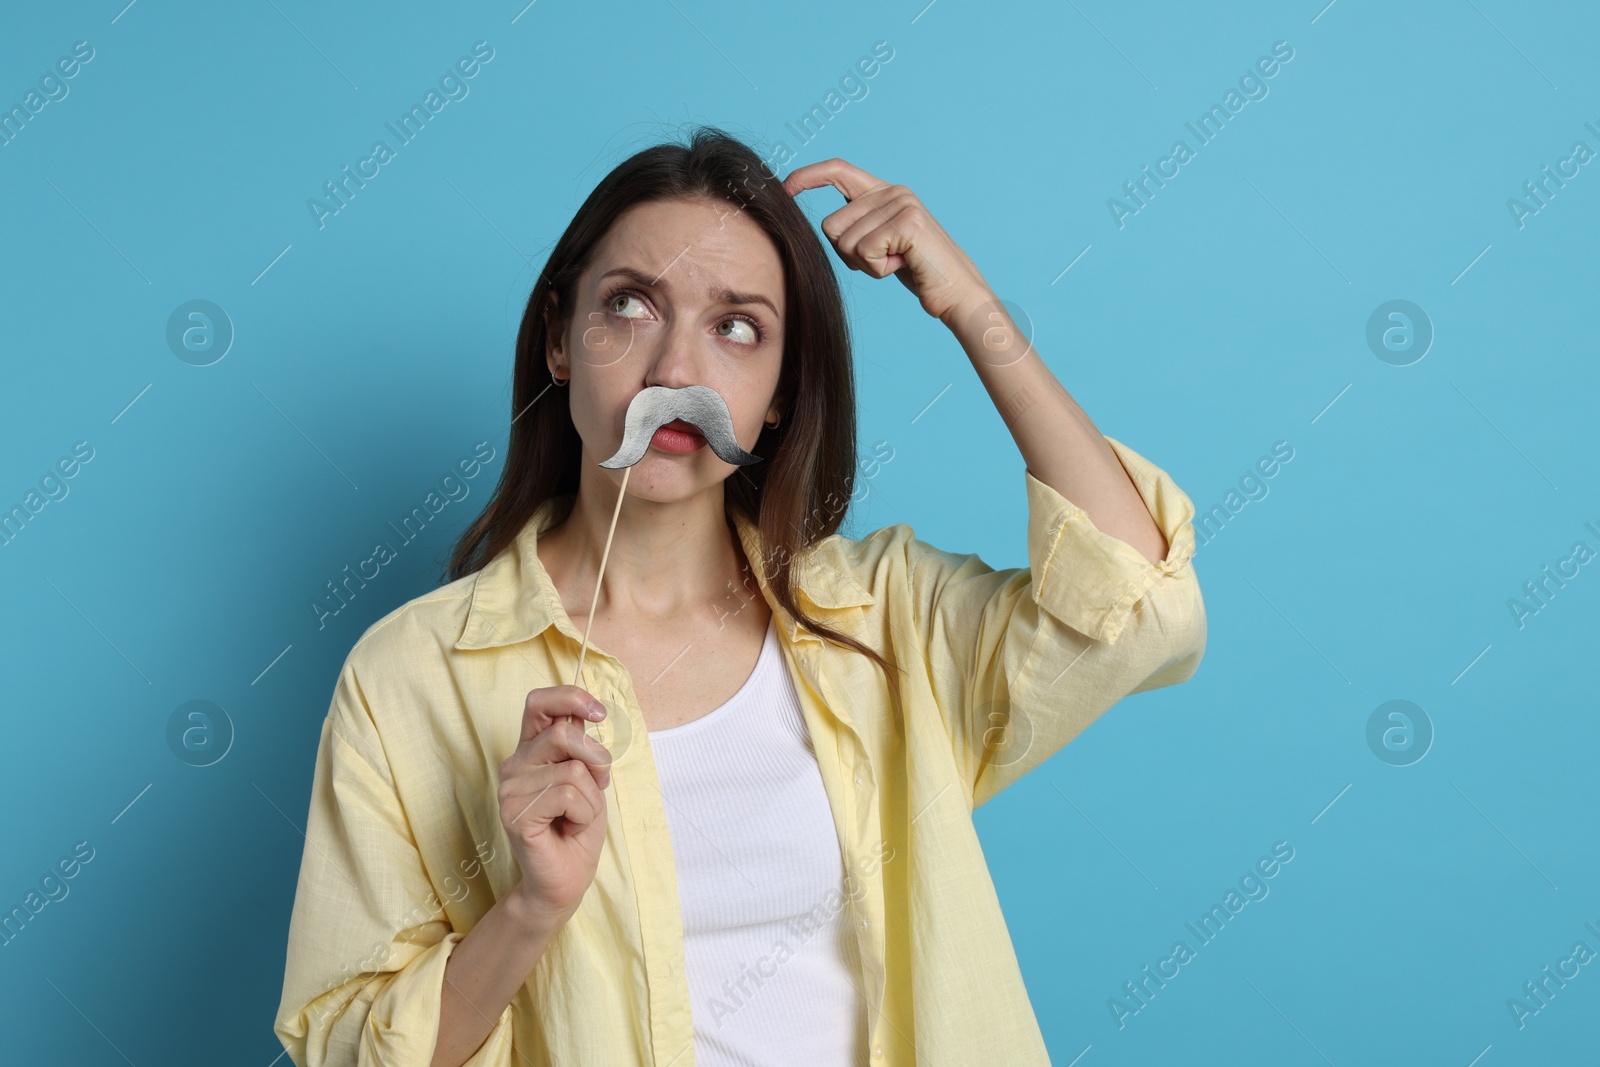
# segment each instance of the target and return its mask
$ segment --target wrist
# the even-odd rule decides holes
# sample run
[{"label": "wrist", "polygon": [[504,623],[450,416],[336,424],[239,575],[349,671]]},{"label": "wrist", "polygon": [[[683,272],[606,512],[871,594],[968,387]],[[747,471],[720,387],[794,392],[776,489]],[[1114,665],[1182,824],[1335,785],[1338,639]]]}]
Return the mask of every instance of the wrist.
[{"label": "wrist", "polygon": [[564,925],[568,916],[553,914],[525,889],[527,882],[520,881],[498,904],[506,909],[509,920],[515,925],[522,936],[547,941]]},{"label": "wrist", "polygon": [[964,346],[971,338],[979,337],[989,324],[985,313],[992,310],[1004,310],[996,293],[985,284],[974,284],[964,289],[939,318]]},{"label": "wrist", "polygon": [[[949,326],[961,346],[980,372],[990,369],[1011,366],[1033,351],[1031,325],[1020,308],[1003,300],[990,290],[962,302],[952,310]],[[1018,323],[1012,314],[1014,307],[1024,321]]]}]

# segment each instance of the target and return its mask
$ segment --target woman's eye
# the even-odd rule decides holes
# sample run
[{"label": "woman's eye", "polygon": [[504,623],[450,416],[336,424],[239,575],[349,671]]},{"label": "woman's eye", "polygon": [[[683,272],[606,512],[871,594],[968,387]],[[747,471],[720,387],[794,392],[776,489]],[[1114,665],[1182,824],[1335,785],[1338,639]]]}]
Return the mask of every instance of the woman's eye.
[{"label": "woman's eye", "polygon": [[637,299],[633,294],[625,292],[619,292],[608,301],[609,310],[621,317],[631,318],[636,316],[626,314],[625,309],[630,301],[638,303]]},{"label": "woman's eye", "polygon": [[[742,319],[731,318],[723,320],[718,325],[718,331],[722,336],[729,337],[742,344],[754,344],[759,338],[756,330],[751,323]],[[722,327],[729,327],[730,331],[725,331]],[[741,331],[735,334],[730,330]]]}]

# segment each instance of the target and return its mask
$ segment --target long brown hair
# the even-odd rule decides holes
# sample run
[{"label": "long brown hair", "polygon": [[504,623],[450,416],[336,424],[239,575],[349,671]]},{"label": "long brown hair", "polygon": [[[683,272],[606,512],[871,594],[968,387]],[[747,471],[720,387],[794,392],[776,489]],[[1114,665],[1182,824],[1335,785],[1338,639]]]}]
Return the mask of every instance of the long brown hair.
[{"label": "long brown hair", "polygon": [[[814,543],[837,531],[853,492],[856,464],[856,418],[852,352],[847,318],[833,266],[809,220],[752,148],[719,128],[701,126],[683,143],[662,143],[638,152],[614,168],[587,197],[552,250],[527,303],[515,346],[511,426],[506,465],[483,511],[458,539],[448,563],[447,582],[474,573],[511,544],[546,499],[578,491],[581,444],[563,390],[554,389],[545,356],[549,330],[565,331],[576,303],[576,285],[595,248],[623,212],[642,202],[700,198],[725,200],[764,230],[778,250],[785,278],[785,334],[778,395],[789,399],[779,427],[765,427],[752,450],[763,459],[736,469],[724,483],[724,507],[757,525],[766,559],[760,562],[775,598],[799,623],[818,636],[852,648],[878,663],[898,692],[897,672],[875,649],[806,615],[796,601],[790,566]],[[557,311],[546,320],[550,292],[556,295]]]}]

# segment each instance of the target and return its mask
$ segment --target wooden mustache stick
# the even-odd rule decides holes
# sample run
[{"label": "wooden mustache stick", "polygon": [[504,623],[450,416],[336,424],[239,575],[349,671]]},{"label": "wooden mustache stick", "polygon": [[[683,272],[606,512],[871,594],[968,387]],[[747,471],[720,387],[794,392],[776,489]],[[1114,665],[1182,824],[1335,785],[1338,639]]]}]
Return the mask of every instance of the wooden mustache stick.
[{"label": "wooden mustache stick", "polygon": [[582,667],[599,595],[602,579],[621,505],[631,471],[632,464],[624,468],[624,476],[620,487],[603,551],[587,622],[585,627],[572,685],[580,685]]}]

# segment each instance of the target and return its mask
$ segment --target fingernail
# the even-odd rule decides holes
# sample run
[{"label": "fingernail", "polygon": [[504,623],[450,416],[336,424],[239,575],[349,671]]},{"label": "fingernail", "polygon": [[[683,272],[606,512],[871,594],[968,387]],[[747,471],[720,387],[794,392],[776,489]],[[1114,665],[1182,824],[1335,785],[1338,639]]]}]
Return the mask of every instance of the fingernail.
[{"label": "fingernail", "polygon": [[597,700],[590,699],[590,713],[592,718],[597,721],[605,716],[606,711],[603,705]]}]

